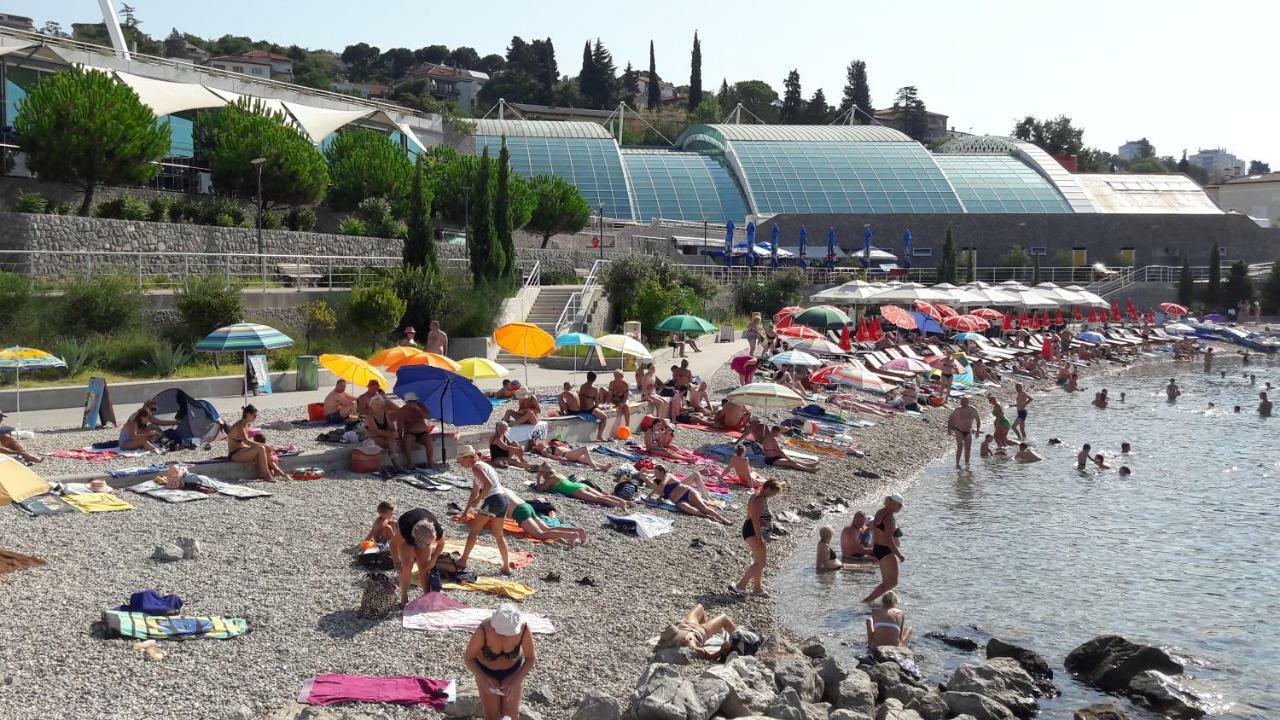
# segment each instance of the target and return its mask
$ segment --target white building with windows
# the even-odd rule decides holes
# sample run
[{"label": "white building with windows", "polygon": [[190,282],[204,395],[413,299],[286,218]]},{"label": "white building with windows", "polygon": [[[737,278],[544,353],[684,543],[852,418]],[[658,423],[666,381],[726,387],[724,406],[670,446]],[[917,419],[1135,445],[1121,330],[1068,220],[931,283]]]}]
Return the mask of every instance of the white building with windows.
[{"label": "white building with windows", "polygon": [[1244,176],[1246,172],[1246,162],[1221,148],[1202,150],[1187,157],[1189,163],[1205,170],[1208,174],[1209,183],[1214,185],[1221,184],[1232,179]]}]

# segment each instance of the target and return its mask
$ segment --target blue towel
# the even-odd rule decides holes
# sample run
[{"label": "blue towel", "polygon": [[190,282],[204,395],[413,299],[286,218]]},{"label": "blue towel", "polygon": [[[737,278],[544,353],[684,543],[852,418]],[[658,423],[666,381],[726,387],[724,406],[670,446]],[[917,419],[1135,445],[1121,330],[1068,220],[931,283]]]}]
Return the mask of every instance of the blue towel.
[{"label": "blue towel", "polygon": [[130,468],[121,468],[109,470],[110,475],[117,478],[138,476],[165,472],[167,468],[166,464],[155,463],[150,465]]},{"label": "blue towel", "polygon": [[627,452],[605,445],[593,447],[593,451],[602,454],[613,457],[627,460],[631,462],[637,462],[644,458],[643,456]]},{"label": "blue towel", "polygon": [[142,613],[148,615],[167,615],[176,614],[182,607],[184,602],[177,594],[161,595],[153,590],[143,590],[132,594],[128,603],[115,608],[118,611]]},{"label": "blue towel", "polygon": [[598,424],[599,420],[592,412],[580,412],[575,415],[582,420],[587,421]]},{"label": "blue towel", "polygon": [[506,403],[506,399],[496,398],[490,398],[489,400],[492,406],[496,408],[501,406]]}]

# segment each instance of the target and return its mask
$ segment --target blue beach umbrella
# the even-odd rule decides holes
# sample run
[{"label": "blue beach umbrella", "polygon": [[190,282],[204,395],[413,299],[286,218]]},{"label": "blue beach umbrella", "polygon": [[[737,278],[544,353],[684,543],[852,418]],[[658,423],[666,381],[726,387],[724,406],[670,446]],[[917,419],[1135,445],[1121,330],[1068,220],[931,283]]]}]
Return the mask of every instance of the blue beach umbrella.
[{"label": "blue beach umbrella", "polygon": [[[594,337],[584,333],[578,333],[566,333],[555,338],[555,345],[557,348],[568,347],[594,347],[599,344]],[[576,353],[574,356],[574,374],[576,377]]]},{"label": "blue beach umbrella", "polygon": [[441,461],[445,460],[444,435],[444,423],[459,425],[477,425],[487,422],[494,409],[488,398],[467,378],[440,368],[420,365],[406,367],[397,374],[397,382],[393,391],[401,397],[412,391],[428,410],[432,417],[440,421]]},{"label": "blue beach umbrella", "polygon": [[799,267],[803,269],[808,267],[806,260],[807,254],[806,249],[808,237],[807,227],[802,225],[799,235]]},{"label": "blue beach umbrella", "polygon": [[984,342],[988,339],[980,333],[969,331],[971,332],[963,332],[956,334],[952,339],[956,341],[967,341],[971,340],[980,342]]},{"label": "blue beach umbrella", "polygon": [[923,333],[931,333],[944,334],[945,332],[941,326],[929,316],[923,313],[915,311],[908,311],[908,313],[915,321],[918,330]]},{"label": "blue beach umbrella", "polygon": [[1090,331],[1080,333],[1077,337],[1078,339],[1086,342],[1101,343],[1105,341],[1104,336],[1099,333]]},{"label": "blue beach umbrella", "polygon": [[771,242],[770,246],[771,260],[771,266],[776,269],[779,265],[778,260],[779,229],[776,223],[772,225],[771,232]]},{"label": "blue beach umbrella", "polygon": [[756,227],[754,222],[748,222],[746,229],[746,241],[747,253],[746,257],[748,266],[754,268],[755,264],[755,243]]},{"label": "blue beach umbrella", "polygon": [[725,249],[725,266],[729,268],[732,264],[733,235],[735,227],[734,223],[731,220],[727,222],[726,226]]},{"label": "blue beach umbrella", "polygon": [[912,234],[909,228],[904,231],[903,240],[903,246],[904,250],[902,263],[905,268],[910,269],[911,265],[912,241]]},{"label": "blue beach umbrella", "polygon": [[872,242],[872,229],[870,224],[864,226],[863,245],[863,254],[862,265],[864,269],[869,268],[870,262],[870,257]]},{"label": "blue beach umbrella", "polygon": [[837,242],[834,227],[829,227],[827,235],[828,246],[827,249],[827,266],[829,270],[834,268],[836,260],[836,252]]}]

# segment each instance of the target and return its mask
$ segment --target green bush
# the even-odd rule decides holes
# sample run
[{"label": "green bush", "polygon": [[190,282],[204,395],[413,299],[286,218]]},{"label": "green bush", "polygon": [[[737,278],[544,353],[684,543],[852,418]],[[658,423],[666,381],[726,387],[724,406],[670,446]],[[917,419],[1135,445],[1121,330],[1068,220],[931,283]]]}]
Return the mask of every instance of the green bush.
[{"label": "green bush", "polygon": [[268,354],[268,366],[271,371],[282,372],[292,370],[295,368],[296,359],[300,354],[295,346],[271,350]]},{"label": "green bush", "polygon": [[416,328],[425,328],[431,320],[440,320],[442,304],[448,291],[445,281],[434,267],[404,268],[395,273],[393,280],[395,290],[406,303],[406,310],[401,320],[401,326],[412,326]]},{"label": "green bush", "polygon": [[339,211],[354,211],[364,199],[372,197],[390,198],[394,204],[401,205],[408,194],[413,168],[412,162],[402,148],[385,134],[367,129],[347,129],[338,132],[323,151],[329,166],[331,181],[326,199],[327,204]]},{"label": "green bush", "polygon": [[100,218],[115,219],[135,221],[145,221],[151,219],[151,208],[147,202],[126,193],[117,199],[98,204],[93,213]]},{"label": "green bush", "polygon": [[398,295],[392,282],[384,279],[374,279],[357,285],[352,289],[347,310],[349,324],[364,337],[368,337],[375,350],[378,337],[384,337],[397,327],[406,310],[406,302]]},{"label": "green bush", "polygon": [[306,354],[311,354],[311,344],[312,340],[326,333],[334,332],[337,325],[337,315],[329,304],[323,299],[317,299],[309,303],[303,305],[299,309],[303,319],[303,333],[306,344],[305,348]]},{"label": "green bush", "polygon": [[747,314],[758,312],[769,317],[783,307],[797,304],[803,301],[807,284],[805,277],[797,270],[788,269],[774,272],[771,276],[759,279],[750,279],[738,282],[734,287],[734,297],[735,309],[739,312]]},{"label": "green bush", "polygon": [[0,271],[0,308],[4,308],[0,315],[0,327],[8,327],[23,316],[31,298],[31,286],[28,279],[15,273],[7,271]]},{"label": "green bush", "polygon": [[49,211],[51,214],[62,215],[70,215],[74,213],[75,209],[74,205],[70,202],[65,200],[60,200],[50,204]]},{"label": "green bush", "polygon": [[190,224],[196,224],[201,223],[204,215],[203,204],[185,197],[175,202],[169,210],[169,214],[171,222]]},{"label": "green bush", "polygon": [[284,223],[287,228],[293,231],[310,232],[316,227],[316,215],[314,210],[309,207],[295,207],[289,209],[284,217]]},{"label": "green bush", "polygon": [[495,287],[486,285],[473,286],[466,280],[457,280],[449,290],[439,318],[443,329],[453,337],[486,337],[493,332],[503,302],[507,297],[507,293]]},{"label": "green bush", "polygon": [[625,319],[639,321],[645,337],[651,344],[657,343],[664,334],[654,329],[661,320],[674,314],[693,314],[698,312],[699,301],[690,288],[676,285],[665,285],[651,277],[643,282],[627,306],[625,312]]},{"label": "green bush", "polygon": [[41,214],[48,212],[49,208],[49,201],[40,192],[20,192],[13,205],[13,211],[18,213]]},{"label": "green bush", "polygon": [[59,335],[79,337],[133,328],[138,325],[141,318],[142,299],[135,280],[121,275],[104,275],[93,279],[71,281],[63,286],[61,297],[53,301],[54,322]]},{"label": "green bush", "polygon": [[396,219],[390,202],[380,197],[373,197],[360,201],[355,217],[360,220],[370,236],[394,239],[405,239],[407,235],[407,225],[403,222]]},{"label": "green bush", "polygon": [[265,210],[262,215],[262,227],[266,230],[277,230],[281,228],[283,223],[281,216],[277,213],[270,210]]},{"label": "green bush", "polygon": [[220,212],[215,215],[211,224],[218,227],[238,227],[241,223],[236,222],[233,216],[228,213]]},{"label": "green bush", "polygon": [[238,227],[246,225],[247,216],[243,207],[233,199],[225,196],[216,196],[205,202],[201,209],[199,223],[215,225],[225,227]]},{"label": "green bush", "polygon": [[177,374],[192,358],[192,354],[185,349],[166,343],[158,343],[152,349],[147,363],[158,377],[171,377]]},{"label": "green bush", "polygon": [[583,282],[574,271],[553,270],[541,272],[540,279],[540,285],[579,285]]},{"label": "green bush", "polygon": [[[716,286],[700,276],[688,273],[676,265],[666,256],[630,255],[611,261],[603,275],[601,282],[605,293],[611,303],[616,320],[637,318],[625,317],[641,286],[651,281],[660,287],[688,289],[695,300],[704,301],[715,296]],[[698,314],[697,306],[687,312]]]},{"label": "green bush", "polygon": [[176,202],[171,198],[163,195],[152,197],[148,204],[150,212],[148,219],[154,222],[170,222]]},{"label": "green bush", "polygon": [[73,376],[94,366],[98,359],[99,349],[95,343],[89,340],[82,340],[75,338],[66,338],[59,341],[54,345],[53,353],[63,359],[67,366],[67,373]]},{"label": "green bush", "polygon": [[101,365],[104,369],[116,372],[129,373],[137,372],[151,363],[158,348],[165,344],[159,339],[142,331],[132,331],[104,338],[100,344]]},{"label": "green bush", "polygon": [[365,224],[360,218],[354,217],[347,217],[340,224],[338,230],[338,234],[353,236],[370,236],[369,230]]},{"label": "green bush", "polygon": [[239,290],[233,287],[229,288],[224,277],[215,275],[190,277],[176,295],[176,306],[183,319],[188,341],[197,341],[218,328],[240,321],[243,313]]}]

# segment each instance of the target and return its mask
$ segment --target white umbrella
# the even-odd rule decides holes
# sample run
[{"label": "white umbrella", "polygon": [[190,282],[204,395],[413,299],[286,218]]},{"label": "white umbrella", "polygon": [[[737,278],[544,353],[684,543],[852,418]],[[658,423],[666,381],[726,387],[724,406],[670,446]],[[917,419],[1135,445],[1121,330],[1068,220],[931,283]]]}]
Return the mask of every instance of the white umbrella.
[{"label": "white umbrella", "polygon": [[876,305],[891,304],[910,304],[917,300],[933,303],[939,302],[946,303],[952,300],[947,293],[929,288],[917,286],[913,284],[904,284],[883,291],[868,298],[868,304]]},{"label": "white umbrella", "polygon": [[987,300],[983,297],[971,290],[966,288],[956,288],[949,291],[952,298],[952,305],[963,307],[983,305],[987,304]]},{"label": "white umbrella", "polygon": [[773,383],[761,382],[744,385],[727,394],[726,399],[744,405],[770,407],[794,407],[804,404],[805,400],[793,390],[787,387]]},{"label": "white umbrella", "polygon": [[1060,307],[1058,302],[1037,292],[1030,290],[1020,290],[1013,293],[1018,299],[1018,305],[1027,309],[1033,310],[1048,309],[1054,309]]},{"label": "white umbrella", "polygon": [[1013,280],[1011,279],[997,284],[996,287],[1006,290],[1023,290],[1030,289],[1028,286],[1019,281]]},{"label": "white umbrella", "polygon": [[809,353],[797,350],[789,350],[775,355],[769,358],[769,361],[776,366],[788,366],[820,367],[825,363]]},{"label": "white umbrella", "polygon": [[638,341],[631,337],[618,334],[612,334],[596,338],[596,342],[599,346],[616,351],[625,355],[632,355],[644,359],[652,359],[651,353]]},{"label": "white umbrella", "polygon": [[1059,287],[1052,283],[1041,283],[1032,289],[1036,292],[1062,304],[1069,305],[1082,305],[1086,304],[1085,300],[1079,293]]},{"label": "white umbrella", "polygon": [[1110,308],[1110,303],[1099,296],[1075,284],[1064,289],[1075,292],[1081,296],[1083,303],[1093,307],[1106,308]]},{"label": "white umbrella", "polygon": [[887,289],[884,285],[877,283],[872,283],[860,280],[855,280],[835,287],[823,290],[810,296],[810,301],[818,303],[849,304],[860,304],[872,296]]},{"label": "white umbrella", "polygon": [[995,306],[1016,306],[1020,305],[1020,299],[1013,293],[1000,289],[989,286],[978,288],[966,288],[966,290],[974,296],[982,300],[981,304]]}]

